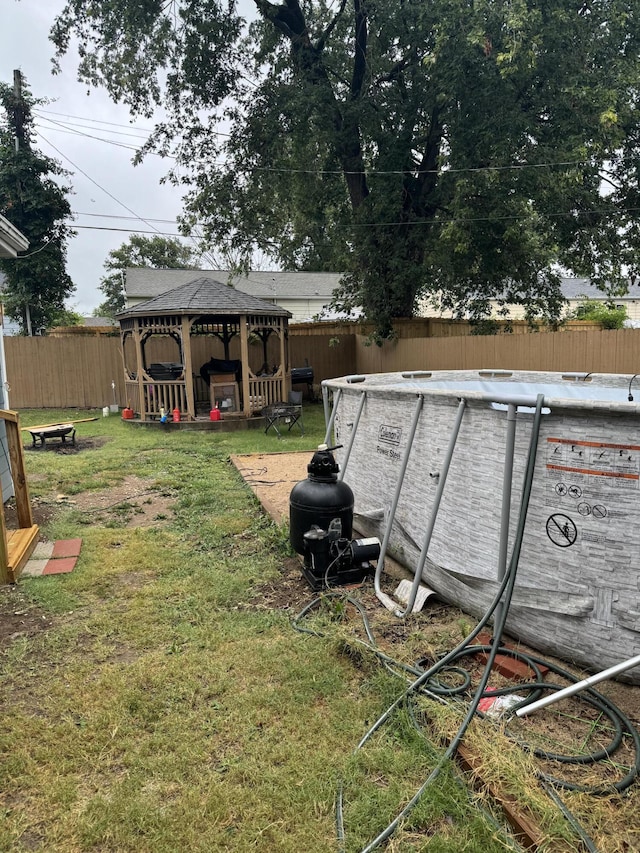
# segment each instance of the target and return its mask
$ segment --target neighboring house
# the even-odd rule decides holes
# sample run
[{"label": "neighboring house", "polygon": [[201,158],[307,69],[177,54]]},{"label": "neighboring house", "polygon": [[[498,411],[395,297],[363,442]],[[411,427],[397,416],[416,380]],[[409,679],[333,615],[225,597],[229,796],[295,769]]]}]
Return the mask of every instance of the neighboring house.
[{"label": "neighboring house", "polygon": [[[23,252],[28,249],[29,243],[26,237],[7,220],[4,216],[0,215],[0,258],[16,258],[19,252]],[[0,457],[0,480],[3,503],[15,494],[9,464],[9,459],[5,422],[0,419],[0,446],[3,452]],[[6,364],[4,346],[4,330],[0,324],[0,408],[9,409],[8,386],[6,378]]]},{"label": "neighboring house", "polygon": [[[629,320],[640,321],[640,284],[629,284],[628,293],[624,296],[609,297],[605,292],[592,285],[589,279],[583,278],[561,278],[561,291],[568,302],[562,316],[570,314],[586,299],[604,302],[612,302],[617,307],[622,307],[626,309]],[[420,316],[439,316],[448,317],[452,316],[451,312],[439,312],[431,306],[426,301],[419,312]],[[524,319],[525,315],[524,309],[520,306],[511,305],[509,309],[509,315],[511,319]],[[500,307],[497,300],[491,300],[492,309],[491,316],[497,318],[501,317],[498,312]]]},{"label": "neighboring house", "polygon": [[[253,296],[272,302],[289,311],[292,315],[291,323],[311,322],[317,318],[325,320],[347,319],[344,314],[338,314],[328,307],[341,278],[339,273],[281,272],[251,271],[248,276],[235,276],[227,270],[183,270],[140,268],[131,268],[126,270],[125,283],[125,295],[127,308],[205,275],[226,282],[231,282],[235,288]],[[561,282],[562,291],[567,301],[565,315],[575,310],[585,298],[604,302],[610,301],[608,295],[597,288],[586,278],[563,278]],[[640,321],[640,284],[630,284],[628,294],[613,299],[614,305],[625,307],[630,321]],[[418,310],[418,316],[450,317],[452,312],[439,312],[425,300]],[[524,319],[524,310],[519,306],[511,306],[510,315],[511,319]],[[492,316],[497,318],[499,307],[497,300],[492,300]],[[348,319],[355,319],[361,314],[356,310]]]},{"label": "neighboring house", "polygon": [[98,316],[83,316],[81,325],[85,327],[97,328],[116,327],[119,329],[119,325],[117,321],[110,317]]},{"label": "neighboring house", "polygon": [[571,279],[567,278],[562,280],[562,293],[568,301],[567,312],[572,312],[586,299],[604,302],[611,302],[617,307],[625,307],[629,320],[640,320],[640,284],[629,284],[628,291],[624,296],[609,297],[606,293],[591,284],[588,279]]},{"label": "neighboring house", "polygon": [[250,295],[275,304],[291,313],[290,323],[303,322],[321,313],[332,300],[334,290],[339,286],[341,273],[251,271],[247,276],[234,274],[227,270],[187,270],[140,268],[128,268],[125,274],[125,301],[128,308],[204,276],[230,284],[236,289]]},{"label": "neighboring house", "polygon": [[16,258],[19,252],[27,251],[29,244],[27,238],[4,217],[0,213],[0,258]]},{"label": "neighboring house", "polygon": [[20,331],[20,325],[15,321],[7,317],[4,313],[4,309],[2,303],[2,294],[4,290],[6,276],[0,271],[0,324],[2,331],[3,337],[19,335]]}]

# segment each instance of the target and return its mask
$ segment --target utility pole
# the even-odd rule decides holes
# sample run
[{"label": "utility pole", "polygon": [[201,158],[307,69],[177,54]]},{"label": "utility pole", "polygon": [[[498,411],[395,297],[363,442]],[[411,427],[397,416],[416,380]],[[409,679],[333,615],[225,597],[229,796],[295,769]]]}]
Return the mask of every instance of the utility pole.
[{"label": "utility pole", "polygon": [[[14,114],[14,143],[17,156],[21,148],[25,148],[24,121],[24,106],[22,90],[22,74],[20,69],[14,69],[13,76],[15,101],[13,110]],[[25,323],[28,336],[32,337],[32,328],[29,304],[27,300],[25,303]],[[22,199],[22,192],[19,183],[18,177],[18,198]]]},{"label": "utility pole", "polygon": [[20,148],[25,146],[24,129],[24,110],[22,92],[22,72],[17,68],[13,73],[15,104],[14,108],[15,144],[15,149],[17,153]]}]

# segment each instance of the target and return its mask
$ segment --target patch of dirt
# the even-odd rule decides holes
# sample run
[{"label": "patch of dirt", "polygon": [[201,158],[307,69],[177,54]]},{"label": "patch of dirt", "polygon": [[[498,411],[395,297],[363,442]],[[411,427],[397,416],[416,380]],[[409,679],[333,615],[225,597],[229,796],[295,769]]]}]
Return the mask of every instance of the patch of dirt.
[{"label": "patch of dirt", "polygon": [[[32,499],[32,519],[41,529],[61,508],[70,507],[86,515],[87,524],[126,527],[152,527],[164,524],[173,516],[174,496],[153,486],[153,481],[129,475],[119,485],[102,490],[85,492],[70,496],[57,494],[46,497]],[[0,586],[0,650],[4,649],[12,642],[22,637],[31,636],[53,625],[51,617],[32,603],[24,593],[20,584]],[[4,505],[5,521],[7,529],[17,529],[16,501],[12,499]],[[144,583],[145,577],[131,573],[130,578],[122,577],[121,582],[127,582],[134,586]],[[39,541],[47,541],[42,534]]]},{"label": "patch of dirt", "polygon": [[51,617],[31,602],[18,584],[0,586],[0,649],[4,649],[11,643],[21,638],[33,636],[50,627],[54,623]]},{"label": "patch of dirt", "polygon": [[35,452],[33,453],[50,452],[66,455],[72,455],[81,452],[94,449],[103,445],[110,440],[106,437],[86,438],[80,438],[76,437],[75,445],[68,441],[62,442],[58,439],[51,439],[43,444],[29,445],[25,445],[25,452]]},{"label": "patch of dirt", "polygon": [[301,572],[301,564],[297,557],[286,558],[280,568],[280,576],[254,588],[254,595],[247,605],[249,609],[269,609],[281,610],[293,616],[300,612],[309,601],[311,597],[310,589]]},{"label": "patch of dirt", "polygon": [[87,491],[72,495],[57,494],[51,498],[58,506],[69,506],[80,512],[90,516],[91,524],[106,524],[116,521],[118,526],[129,527],[153,527],[167,522],[173,515],[174,495],[165,490],[161,492],[152,480],[129,475],[121,483],[103,490]]},{"label": "patch of dirt", "polygon": [[[72,508],[87,516],[87,523],[127,527],[153,527],[165,523],[173,517],[173,505],[175,496],[166,490],[160,491],[151,481],[130,474],[121,483],[102,490],[88,491],[70,495],[56,493],[40,498],[32,498],[32,512],[34,523],[41,527],[52,518],[60,508]],[[5,521],[8,529],[15,529],[17,525],[15,502],[12,498],[5,506]]]}]

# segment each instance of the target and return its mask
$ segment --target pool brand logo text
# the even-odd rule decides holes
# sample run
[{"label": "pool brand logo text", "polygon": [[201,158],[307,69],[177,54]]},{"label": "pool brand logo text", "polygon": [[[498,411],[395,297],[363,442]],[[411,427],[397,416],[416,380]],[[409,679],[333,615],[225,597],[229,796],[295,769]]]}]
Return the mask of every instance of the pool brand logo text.
[{"label": "pool brand logo text", "polygon": [[378,437],[379,441],[394,445],[399,445],[400,443],[402,433],[402,429],[397,427],[381,424],[379,428]]}]

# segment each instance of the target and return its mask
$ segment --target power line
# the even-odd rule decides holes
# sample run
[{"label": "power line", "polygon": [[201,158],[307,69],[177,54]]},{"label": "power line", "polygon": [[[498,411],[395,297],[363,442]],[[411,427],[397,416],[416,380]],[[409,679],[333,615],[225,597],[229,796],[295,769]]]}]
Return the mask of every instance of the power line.
[{"label": "power line", "polygon": [[159,229],[148,230],[133,228],[128,228],[99,226],[79,225],[73,224],[73,230],[89,230],[115,232],[133,233],[140,234],[154,234],[160,236],[165,236],[183,239],[194,239],[189,235],[183,235],[178,233],[164,232],[157,230]]},{"label": "power line", "polygon": [[[45,125],[44,129],[50,131],[88,138],[99,141],[132,151],[137,152],[141,149],[140,148],[115,140],[108,139],[90,134],[84,133],[78,130],[67,130],[60,127],[53,127]],[[46,121],[51,121],[47,119]]]},{"label": "power line", "polygon": [[[99,124],[104,124],[109,126],[122,128],[131,127],[131,125],[125,125],[113,122],[94,119],[90,117],[78,116],[61,113],[45,110],[34,109],[34,113],[42,116],[49,115],[55,115],[64,118],[69,118],[90,123]],[[218,136],[230,137],[231,133],[215,130],[209,130],[210,134]],[[135,127],[133,129],[147,135],[154,133],[156,129],[151,129]],[[66,122],[65,126],[73,126],[73,122]],[[122,135],[136,135],[130,133]],[[82,128],[84,125],[75,125]],[[45,120],[53,121],[53,119],[47,119]],[[111,132],[116,133],[116,130]]]},{"label": "power line", "polygon": [[[130,220],[132,219],[137,220],[141,217],[107,214],[101,214],[84,212],[72,211],[72,215],[77,216],[84,216],[98,218],[126,220]],[[157,218],[145,217],[143,221],[150,222],[154,222],[166,224],[176,224],[176,220],[158,219]]]},{"label": "power line", "polygon": [[[71,114],[55,112],[56,111],[44,110],[39,108],[34,110],[34,113],[41,113],[49,115],[53,115],[85,121],[97,124],[104,124],[116,127],[132,127],[129,125],[121,124],[104,120],[95,119],[90,117],[71,115]],[[142,128],[135,128],[141,132],[148,133],[154,132],[150,129]]]},{"label": "power line", "polygon": [[[449,174],[478,173],[488,172],[521,171],[528,169],[557,168],[564,168],[588,165],[588,160],[578,160],[574,161],[549,161],[538,163],[521,163],[490,166],[449,168],[443,169],[426,169],[373,170],[363,169],[364,173],[368,176],[382,176],[405,175],[409,173],[413,175],[423,175],[436,174],[442,176]],[[244,167],[249,171],[261,171],[288,174],[330,175],[358,175],[362,172],[341,170],[280,168],[264,166]],[[117,127],[127,127],[124,125],[77,116],[67,116],[87,121],[111,125]],[[219,131],[210,131],[212,135],[231,137],[231,134]],[[43,110],[38,112],[54,115],[66,116],[67,114]],[[97,140],[109,142],[103,138],[93,136],[74,131],[80,135],[86,135]],[[54,122],[65,128],[72,126],[68,123]],[[152,134],[153,130],[139,129],[144,132]],[[114,140],[110,144],[118,144]],[[133,146],[131,150],[139,150]],[[127,147],[123,142],[122,147]],[[47,120],[53,122],[52,118]]]},{"label": "power line", "polygon": [[[478,222],[513,221],[525,220],[527,216],[510,216],[474,217],[428,220],[410,223],[404,222],[352,223],[344,228],[348,229],[352,228],[373,228],[407,226],[441,227],[453,224],[462,224]],[[156,233],[160,235],[194,240],[193,235],[156,231],[148,231],[132,228],[125,228],[109,226],[98,226],[78,225],[74,224],[72,229],[111,231],[133,233]],[[546,214],[550,218],[560,218],[574,215],[575,211],[566,211]],[[622,209],[615,212],[638,212],[640,208],[632,207]],[[606,213],[612,211],[592,209],[584,213]],[[149,220],[159,222],[172,222],[169,220]],[[202,251],[202,256],[207,258],[208,252]],[[200,239],[204,238],[200,234]],[[315,225],[320,223],[311,223]]]},{"label": "power line", "polygon": [[585,165],[587,161],[566,161],[539,163],[530,163],[493,166],[437,169],[372,170],[365,168],[361,171],[329,170],[297,169],[290,169],[271,167],[261,167],[257,166],[247,167],[248,170],[292,174],[327,175],[357,175],[364,174],[368,177],[383,176],[425,175],[434,174],[442,177],[449,174],[512,171],[518,171],[528,169],[533,169],[580,166]]},{"label": "power line", "polygon": [[[424,225],[428,227],[475,222],[516,221],[527,219],[527,215],[500,215],[487,217],[471,217],[436,220],[426,220],[411,223],[407,222],[351,223],[348,228],[371,228]],[[135,229],[113,228],[93,226],[73,226],[84,230],[122,231],[144,233],[156,233],[163,236],[184,237],[184,235],[161,232],[151,222],[160,220],[145,219],[137,214],[92,178],[65,155],[38,131],[39,136],[84,176],[131,214],[133,218],[151,227],[153,231],[139,231]],[[563,211],[544,214],[550,218],[560,218],[573,215],[576,211]],[[640,208],[631,207],[627,208],[618,208],[615,213],[632,212],[637,212]],[[607,213],[611,210],[594,208],[580,213]],[[195,238],[189,235],[194,244],[198,248]],[[201,253],[206,257],[206,252]],[[312,223],[317,225],[322,223]]]},{"label": "power line", "polygon": [[[95,127],[88,126],[85,124],[79,124],[75,122],[62,122],[58,120],[50,118],[45,115],[41,114],[34,110],[34,113],[42,120],[58,125],[65,128],[80,128],[84,130],[96,130]],[[148,138],[148,133],[142,133],[144,134],[122,131],[99,128],[97,129],[114,135],[131,137],[142,140]]]},{"label": "power line", "polygon": [[162,232],[152,224],[154,220],[148,220],[140,216],[91,177],[55,146],[49,140],[45,138],[41,132],[37,131],[39,136],[76,169],[95,185],[130,213],[134,219],[142,222],[150,227],[151,231],[137,229],[115,228],[109,228],[102,226],[74,226],[75,228],[85,230],[97,230],[132,233],[146,233],[150,234],[154,233],[160,236],[166,236],[192,240],[191,241],[195,248],[203,257],[207,257],[207,251],[200,248],[197,243],[196,238],[191,235],[174,234],[166,232]]},{"label": "power line", "polygon": [[148,225],[155,231],[161,233],[151,223],[141,217],[134,211],[121,201],[105,188],[92,178],[83,170],[72,161],[47,139],[43,136],[41,132],[37,131],[39,136],[69,163],[89,180],[97,187],[140,221]]}]

